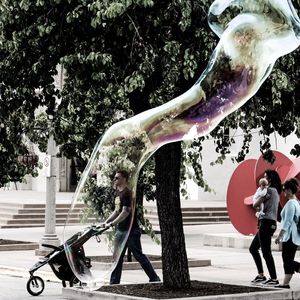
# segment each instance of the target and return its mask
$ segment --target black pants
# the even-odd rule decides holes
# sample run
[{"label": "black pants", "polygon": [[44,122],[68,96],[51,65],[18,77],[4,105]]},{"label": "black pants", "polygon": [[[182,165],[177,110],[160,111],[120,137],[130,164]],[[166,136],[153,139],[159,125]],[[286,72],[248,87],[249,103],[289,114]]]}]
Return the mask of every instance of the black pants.
[{"label": "black pants", "polygon": [[271,220],[263,219],[259,221],[259,229],[254,238],[250,246],[249,250],[252,255],[257,268],[258,273],[264,273],[263,269],[262,260],[259,251],[260,247],[266,263],[270,277],[270,278],[274,279],[278,279],[277,278],[276,270],[274,260],[272,255],[271,246],[272,237],[277,228],[276,221]]},{"label": "black pants", "polygon": [[[141,238],[141,230],[138,228],[133,228],[131,232],[128,237],[127,242],[120,256],[117,264],[115,268],[111,274],[110,284],[119,284],[121,279],[122,269],[124,256],[127,248],[131,250],[134,257],[140,264],[145,272],[148,276],[150,282],[155,281],[159,281],[160,279],[154,269],[151,263],[146,255],[142,253]],[[117,230],[115,238],[115,249],[120,246],[121,243],[124,239],[125,234],[126,236],[126,231],[122,232]]]},{"label": "black pants", "polygon": [[292,238],[290,236],[290,238],[287,242],[283,242],[282,245],[282,257],[284,269],[285,274],[294,274],[295,270],[297,272],[299,272],[300,267],[300,263],[294,260],[296,252],[298,246],[296,245],[292,242]]}]

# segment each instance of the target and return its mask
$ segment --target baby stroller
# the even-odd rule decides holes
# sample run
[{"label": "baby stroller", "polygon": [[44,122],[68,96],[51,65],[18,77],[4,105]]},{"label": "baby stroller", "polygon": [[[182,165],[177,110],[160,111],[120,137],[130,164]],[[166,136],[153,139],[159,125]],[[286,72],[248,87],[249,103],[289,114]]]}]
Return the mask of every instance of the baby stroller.
[{"label": "baby stroller", "polygon": [[[34,272],[43,266],[49,264],[53,272],[62,282],[63,287],[66,287],[66,282],[68,281],[70,286],[73,286],[73,284],[80,283],[73,272],[68,262],[65,251],[64,244],[59,246],[55,246],[46,244],[42,244],[42,246],[53,249],[49,254],[42,258],[35,264],[29,269],[30,277],[27,283],[27,291],[33,296],[38,296],[43,292],[44,288],[44,280],[40,277],[34,275]],[[93,225],[75,234],[70,238],[66,241],[66,245],[71,248],[71,250],[74,254],[76,256],[76,260],[78,264],[76,267],[83,272],[87,273],[91,267],[91,262],[90,258],[86,257],[84,251],[83,244],[87,241],[92,237],[95,236],[97,241],[100,242],[99,234],[100,235],[110,227],[102,227]]]}]

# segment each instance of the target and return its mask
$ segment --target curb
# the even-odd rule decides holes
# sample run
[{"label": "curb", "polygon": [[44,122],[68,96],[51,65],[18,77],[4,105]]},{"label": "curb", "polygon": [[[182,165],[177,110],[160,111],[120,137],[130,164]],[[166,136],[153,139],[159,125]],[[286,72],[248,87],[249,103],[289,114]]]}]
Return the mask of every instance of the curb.
[{"label": "curb", "polygon": [[[188,259],[188,264],[189,268],[194,267],[204,267],[211,266],[211,260],[192,259]],[[141,265],[137,262],[124,262],[123,265],[123,270],[138,270],[142,269]],[[155,270],[156,269],[162,269],[162,261],[156,261],[155,260],[151,261],[151,263]],[[97,262],[93,261],[91,262],[93,266],[101,266],[101,268],[106,267],[111,265],[111,263]]]},{"label": "curb", "polygon": [[[245,236],[233,234],[233,235],[228,234],[228,235],[221,234],[215,233],[207,234],[209,233],[203,233],[199,235],[203,238],[203,245],[206,246],[223,247],[227,248],[242,249],[249,249],[250,246],[254,237],[255,236]],[[272,241],[271,247],[272,251],[281,251],[281,244],[278,245],[273,242]]]},{"label": "curb", "polygon": [[[7,266],[3,265],[0,265],[0,274],[5,275],[18,277],[27,278],[29,279],[30,275],[29,273],[29,269],[14,267]],[[39,276],[45,281],[57,282],[61,282],[52,272],[46,271],[37,271],[33,274]]]},{"label": "curb", "polygon": [[[271,290],[270,292],[266,291],[262,292],[258,292],[237,294],[219,295],[198,297],[178,298],[170,298],[165,300],[233,300],[240,300],[244,299],[251,300],[293,300],[300,299],[300,291],[282,290]],[[80,287],[75,287],[69,288],[65,287],[67,288],[62,288],[62,295],[67,298],[65,299],[76,300],[88,299],[99,300],[156,300],[153,298],[137,297],[133,296],[116,294],[104,292],[85,290]],[[0,274],[4,274],[6,275],[26,278],[30,277],[28,270],[22,268],[12,267],[0,265]],[[34,274],[39,276],[46,282],[48,281],[62,283],[52,272],[42,271],[38,271]]]},{"label": "curb", "polygon": [[[221,295],[207,296],[198,297],[178,298],[170,298],[165,300],[216,300],[239,300],[243,299],[252,300],[281,300],[283,299],[288,300],[292,300],[299,299],[300,291],[282,290],[275,291],[273,290],[269,292],[259,292],[236,294]],[[99,300],[156,300],[153,298],[148,298],[117,294],[95,291],[86,291],[81,288],[74,287],[70,288],[62,288],[62,295],[67,298],[65,299],[76,300],[88,299]]]},{"label": "curb", "polygon": [[0,251],[17,251],[30,250],[34,250],[38,248],[39,246],[39,244],[37,243],[17,243],[19,244],[14,244],[0,245]]}]

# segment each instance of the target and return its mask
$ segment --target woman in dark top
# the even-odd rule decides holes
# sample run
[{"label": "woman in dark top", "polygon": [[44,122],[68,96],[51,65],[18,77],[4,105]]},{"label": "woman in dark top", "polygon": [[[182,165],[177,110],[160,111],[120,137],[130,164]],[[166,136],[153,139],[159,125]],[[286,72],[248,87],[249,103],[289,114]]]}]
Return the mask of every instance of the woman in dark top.
[{"label": "woman in dark top", "polygon": [[[280,177],[276,171],[272,170],[266,170],[264,176],[268,181],[268,190],[266,196],[259,199],[253,203],[254,208],[260,207],[263,202],[264,206],[264,214],[259,217],[258,231],[255,236],[250,246],[249,250],[252,255],[258,271],[258,275],[250,282],[255,283],[261,283],[267,286],[274,286],[279,284],[277,277],[275,265],[271,249],[271,243],[272,237],[277,227],[277,220],[279,201],[279,197],[282,190]],[[269,272],[270,278],[268,281],[264,274],[261,256],[259,252],[260,247],[264,258]]]}]

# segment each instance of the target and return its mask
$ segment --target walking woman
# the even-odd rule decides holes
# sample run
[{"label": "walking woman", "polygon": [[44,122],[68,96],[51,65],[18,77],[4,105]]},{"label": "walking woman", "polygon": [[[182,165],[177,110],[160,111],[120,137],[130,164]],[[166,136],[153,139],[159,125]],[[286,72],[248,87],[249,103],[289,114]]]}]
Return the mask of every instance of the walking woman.
[{"label": "walking woman", "polygon": [[[266,170],[264,176],[268,182],[268,190],[266,196],[260,198],[253,203],[254,208],[258,208],[263,202],[264,208],[263,214],[259,216],[258,225],[258,230],[250,246],[249,250],[253,258],[257,268],[258,274],[251,282],[255,284],[260,283],[269,286],[274,286],[279,284],[277,277],[275,265],[271,249],[271,245],[272,237],[277,227],[277,217],[279,202],[279,196],[282,190],[281,181],[277,172],[273,170]],[[268,281],[264,273],[261,256],[259,252],[260,247],[270,276]]]},{"label": "walking woman", "polygon": [[283,190],[284,194],[288,200],[283,209],[281,213],[282,220],[281,223],[282,228],[278,236],[275,240],[275,243],[278,244],[282,241],[282,257],[285,276],[284,277],[283,284],[275,286],[281,288],[290,288],[289,283],[295,271],[299,273],[300,267],[300,263],[295,261],[294,260],[297,248],[300,244],[300,235],[298,231],[296,225],[298,222],[300,214],[300,206],[298,200],[295,195],[298,190],[299,186],[298,182],[295,178],[291,178],[285,182],[283,186]]}]

